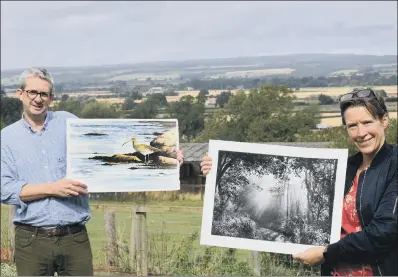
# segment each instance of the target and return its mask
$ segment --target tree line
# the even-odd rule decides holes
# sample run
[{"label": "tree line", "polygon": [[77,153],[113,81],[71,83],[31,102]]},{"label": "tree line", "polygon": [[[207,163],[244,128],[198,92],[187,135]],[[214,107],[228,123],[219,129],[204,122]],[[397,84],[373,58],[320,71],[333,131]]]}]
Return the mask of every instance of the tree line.
[{"label": "tree line", "polygon": [[[108,102],[97,101],[94,97],[79,97],[59,96],[60,100],[51,109],[55,111],[62,110],[70,112],[81,118],[133,118],[138,119],[175,118],[179,121],[180,142],[206,142],[211,139],[252,142],[281,142],[312,141],[317,142],[324,141],[333,142],[340,147],[350,147],[351,151],[355,151],[347,140],[345,126],[331,128],[323,130],[317,130],[316,125],[320,123],[319,113],[320,105],[308,105],[302,109],[295,109],[295,97],[292,90],[285,86],[263,85],[259,88],[253,89],[247,94],[242,91],[232,95],[229,91],[219,95],[218,102],[220,108],[211,113],[205,110],[205,103],[208,98],[208,91],[203,89],[197,97],[187,96],[181,97],[179,101],[167,103],[165,95],[159,94],[150,95],[139,103],[134,102],[134,97],[126,97],[124,104],[112,104]],[[19,99],[7,97],[1,93],[1,128],[6,126],[20,119],[22,114],[22,106]],[[387,129],[388,142],[397,144],[396,129],[396,120],[391,120],[391,127]]]}]

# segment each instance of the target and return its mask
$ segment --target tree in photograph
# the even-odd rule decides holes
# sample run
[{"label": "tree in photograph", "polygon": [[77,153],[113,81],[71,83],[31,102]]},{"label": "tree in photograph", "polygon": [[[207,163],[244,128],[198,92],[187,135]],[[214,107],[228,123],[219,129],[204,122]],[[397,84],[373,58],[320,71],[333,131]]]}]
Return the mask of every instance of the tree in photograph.
[{"label": "tree in photograph", "polygon": [[[306,189],[306,203],[307,207],[305,215],[302,213],[298,202],[293,202],[289,200],[289,188],[285,182],[277,182],[270,193],[278,192],[286,196],[286,209],[291,212],[286,212],[286,216],[282,221],[281,225],[285,226],[292,222],[298,224],[299,230],[304,235],[298,238],[300,243],[317,242],[321,243],[325,236],[330,231],[331,225],[331,219],[334,196],[334,185],[336,178],[336,172],[337,160],[321,159],[310,159],[306,158],[290,157],[288,163],[286,174],[294,173],[297,176],[304,176],[303,184]],[[309,228],[313,231],[303,231]]]},{"label": "tree in photograph", "polygon": [[[331,228],[331,215],[333,204],[336,160],[320,159],[312,159],[293,157],[266,155],[220,151],[217,168],[215,205],[213,217],[214,228],[215,232],[221,232],[222,228],[233,230],[228,233],[238,237],[248,237],[246,233],[236,227],[239,222],[246,225],[248,231],[250,226],[258,232],[248,232],[255,237],[266,239],[278,237],[282,239],[298,243],[324,243]],[[251,192],[255,194],[260,192],[265,188],[252,181],[255,178],[260,178],[266,175],[271,175],[276,181],[269,186],[269,192],[274,198],[273,203],[259,213],[249,196]],[[289,179],[292,174],[302,179],[301,184],[294,183]],[[296,194],[300,187],[305,190],[305,200]],[[296,187],[295,193],[292,187]]]},{"label": "tree in photograph", "polygon": [[249,176],[251,177],[255,176],[259,177],[271,172],[279,177],[285,169],[283,166],[284,157],[281,157],[243,153],[236,153],[225,151],[220,151],[217,171],[215,204],[213,217],[214,219],[213,224],[214,235],[218,232],[221,234],[224,230],[228,229],[230,234],[239,237],[247,237],[250,233],[254,237],[258,235],[254,232],[256,225],[255,220],[256,216],[249,211],[248,207],[250,191],[262,192],[262,188],[257,184],[250,180]]}]

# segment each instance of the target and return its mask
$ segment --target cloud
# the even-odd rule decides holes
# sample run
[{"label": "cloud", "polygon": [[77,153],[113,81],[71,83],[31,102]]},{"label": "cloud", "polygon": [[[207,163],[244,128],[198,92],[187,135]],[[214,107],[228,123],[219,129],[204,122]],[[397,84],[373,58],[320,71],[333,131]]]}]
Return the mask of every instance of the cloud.
[{"label": "cloud", "polygon": [[128,63],[147,61],[244,56],[302,53],[318,53],[349,52],[375,54],[396,54],[397,44],[397,2],[259,2],[221,2],[216,1],[200,2],[152,2],[73,2],[3,2],[1,4],[1,69],[26,67],[35,65],[48,66],[73,66]]}]

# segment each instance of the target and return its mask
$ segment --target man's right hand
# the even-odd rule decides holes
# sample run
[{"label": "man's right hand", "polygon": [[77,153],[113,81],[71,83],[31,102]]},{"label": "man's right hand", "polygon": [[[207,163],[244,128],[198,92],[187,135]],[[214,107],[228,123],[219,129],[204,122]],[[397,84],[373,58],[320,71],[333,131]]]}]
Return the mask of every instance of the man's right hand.
[{"label": "man's right hand", "polygon": [[212,158],[210,156],[206,155],[202,158],[201,166],[201,170],[203,174],[204,175],[206,176],[208,174],[212,167]]},{"label": "man's right hand", "polygon": [[69,197],[75,197],[84,194],[88,194],[87,185],[84,184],[78,181],[71,180],[67,179],[62,179],[52,183],[32,184],[28,184],[24,185],[20,193],[20,199],[25,202],[30,201],[38,200],[43,198],[52,197],[60,197],[64,198]]},{"label": "man's right hand", "polygon": [[78,181],[67,179],[62,179],[58,181],[49,185],[50,187],[51,192],[50,192],[53,196],[60,197],[69,197],[78,196],[82,194],[88,194],[87,187],[88,186]]}]

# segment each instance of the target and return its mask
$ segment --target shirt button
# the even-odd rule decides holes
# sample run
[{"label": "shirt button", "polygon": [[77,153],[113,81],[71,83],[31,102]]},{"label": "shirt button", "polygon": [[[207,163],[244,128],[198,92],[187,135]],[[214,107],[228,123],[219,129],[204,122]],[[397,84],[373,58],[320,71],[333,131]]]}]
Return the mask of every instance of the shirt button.
[{"label": "shirt button", "polygon": [[46,169],[49,167],[46,165],[43,167]]},{"label": "shirt button", "polygon": [[42,153],[45,154],[47,152],[44,150],[42,150]]}]

